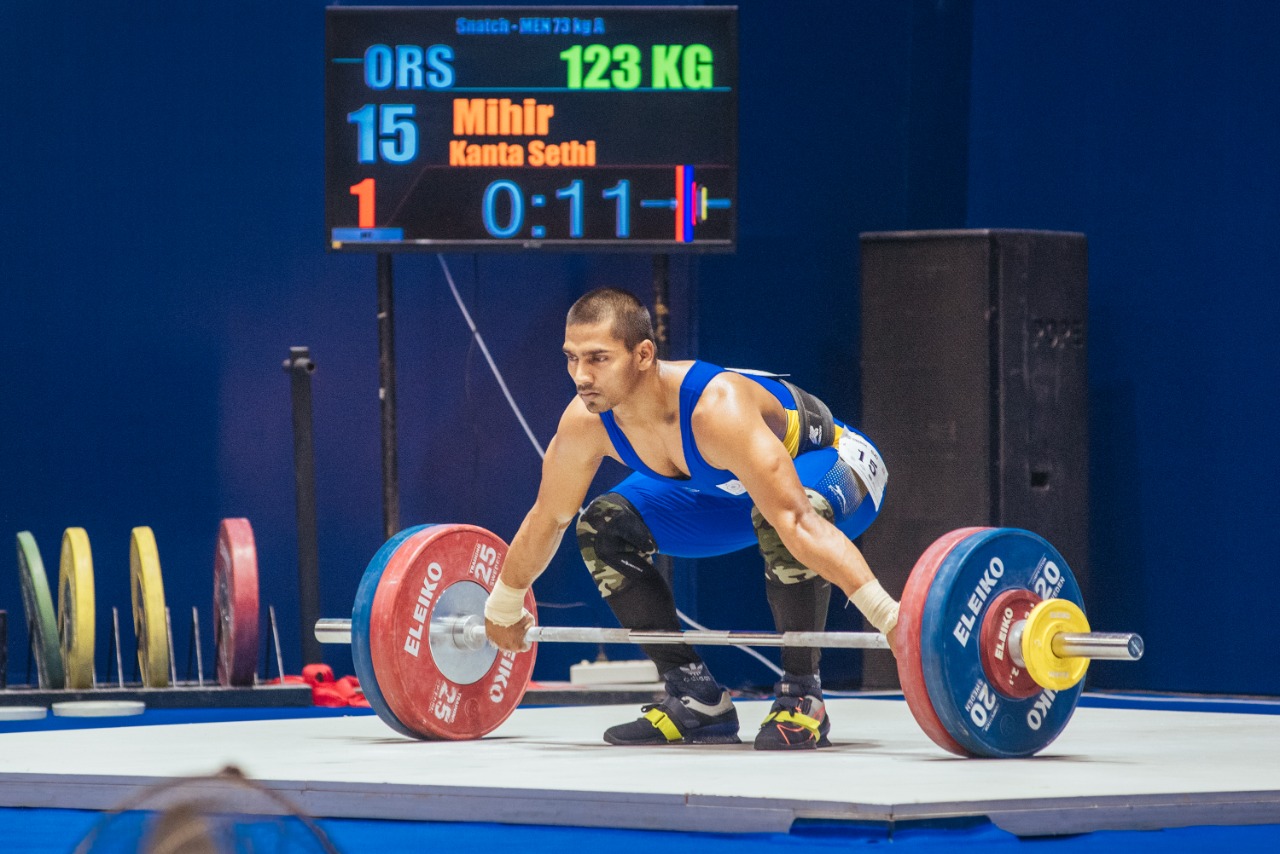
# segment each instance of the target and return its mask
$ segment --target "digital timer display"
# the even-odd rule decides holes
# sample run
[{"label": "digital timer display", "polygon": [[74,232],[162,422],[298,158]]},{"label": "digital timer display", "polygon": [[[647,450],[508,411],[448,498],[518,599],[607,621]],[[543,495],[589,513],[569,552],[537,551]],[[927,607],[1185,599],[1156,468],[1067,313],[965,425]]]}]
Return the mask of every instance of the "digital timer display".
[{"label": "digital timer display", "polygon": [[361,251],[543,249],[678,251],[729,251],[736,236],[737,84],[737,15],[735,7],[331,7],[326,10],[326,237],[331,249]]}]

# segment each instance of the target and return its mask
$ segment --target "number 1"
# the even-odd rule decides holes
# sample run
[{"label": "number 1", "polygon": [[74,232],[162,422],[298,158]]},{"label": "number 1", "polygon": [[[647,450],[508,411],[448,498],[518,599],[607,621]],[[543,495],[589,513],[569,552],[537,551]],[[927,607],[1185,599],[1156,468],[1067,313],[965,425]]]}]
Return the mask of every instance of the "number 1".
[{"label": "number 1", "polygon": [[561,199],[570,199],[570,238],[580,238],[583,234],[583,180],[574,180],[567,187],[556,190],[556,198]]},{"label": "number 1", "polygon": [[350,187],[349,192],[358,197],[358,228],[375,228],[375,179],[367,178],[362,181]]},{"label": "number 1", "polygon": [[602,197],[606,199],[616,199],[616,237],[621,238],[629,238],[629,181],[623,178],[616,185],[602,191]]}]

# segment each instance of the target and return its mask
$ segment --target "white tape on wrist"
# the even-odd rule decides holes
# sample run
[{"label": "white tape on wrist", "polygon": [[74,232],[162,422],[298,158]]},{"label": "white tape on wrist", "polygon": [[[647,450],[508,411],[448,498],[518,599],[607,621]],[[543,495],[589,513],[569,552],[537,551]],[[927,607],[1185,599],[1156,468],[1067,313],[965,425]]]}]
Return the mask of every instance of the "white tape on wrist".
[{"label": "white tape on wrist", "polygon": [[524,601],[527,590],[514,588],[507,585],[499,578],[485,603],[484,612],[485,618],[499,626],[507,627],[518,623],[527,612],[524,607]]},{"label": "white tape on wrist", "polygon": [[857,589],[849,599],[859,610],[876,630],[887,635],[898,624],[899,604],[882,587],[878,581],[874,580]]}]

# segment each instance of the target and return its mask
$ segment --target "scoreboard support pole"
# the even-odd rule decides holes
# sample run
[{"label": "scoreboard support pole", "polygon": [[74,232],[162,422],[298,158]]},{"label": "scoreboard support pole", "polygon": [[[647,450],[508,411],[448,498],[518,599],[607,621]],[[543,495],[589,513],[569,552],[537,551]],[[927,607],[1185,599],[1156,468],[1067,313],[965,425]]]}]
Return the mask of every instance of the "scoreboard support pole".
[{"label": "scoreboard support pole", "polygon": [[669,255],[656,253],[653,257],[653,273],[652,278],[655,314],[654,321],[655,343],[658,358],[663,359],[669,358],[668,341],[669,291]]},{"label": "scoreboard support pole", "polygon": [[[654,306],[654,326],[656,354],[659,359],[669,359],[669,277],[670,259],[668,254],[659,253],[653,256],[652,279]],[[654,556],[654,565],[661,576],[665,578],[669,585],[673,584],[674,568],[673,559],[668,555],[659,554]]]},{"label": "scoreboard support pole", "polygon": [[377,253],[377,265],[379,360],[383,493],[383,513],[384,541],[392,537],[400,530],[397,459],[393,282],[393,255],[389,253]]}]

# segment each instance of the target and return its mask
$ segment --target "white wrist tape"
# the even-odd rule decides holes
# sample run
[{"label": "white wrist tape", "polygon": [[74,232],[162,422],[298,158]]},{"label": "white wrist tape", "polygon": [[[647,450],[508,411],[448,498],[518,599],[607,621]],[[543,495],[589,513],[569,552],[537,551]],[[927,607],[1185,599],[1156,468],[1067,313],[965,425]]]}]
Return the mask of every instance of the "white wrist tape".
[{"label": "white wrist tape", "polygon": [[499,578],[485,603],[484,612],[485,618],[499,626],[507,627],[518,623],[523,617],[526,612],[524,608],[524,601],[527,590],[514,588],[507,585]]},{"label": "white wrist tape", "polygon": [[857,589],[849,599],[876,630],[887,635],[897,624],[899,611],[899,603],[886,593],[878,581],[874,580]]}]

